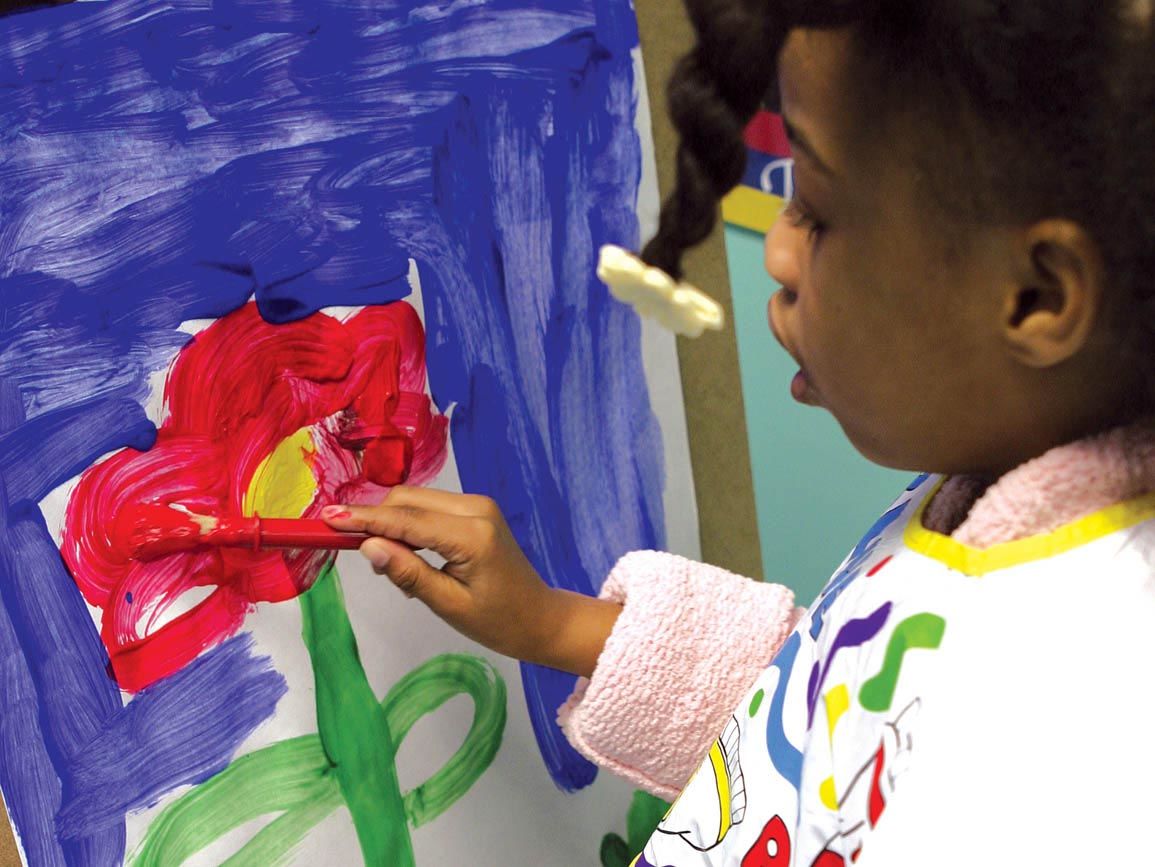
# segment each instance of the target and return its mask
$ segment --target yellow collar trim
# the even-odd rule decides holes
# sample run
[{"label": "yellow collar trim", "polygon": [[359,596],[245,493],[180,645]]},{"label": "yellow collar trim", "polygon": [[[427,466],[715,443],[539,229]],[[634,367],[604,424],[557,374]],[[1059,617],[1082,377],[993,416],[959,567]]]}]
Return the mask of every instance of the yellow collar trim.
[{"label": "yellow collar trim", "polygon": [[929,495],[924,498],[904,530],[904,541],[907,547],[968,576],[979,577],[995,571],[1055,556],[1119,531],[1128,529],[1155,517],[1155,493],[1116,504],[1065,525],[1051,532],[996,545],[983,549],[971,547],[943,534],[926,529],[922,523],[924,512],[944,481],[938,482]]}]

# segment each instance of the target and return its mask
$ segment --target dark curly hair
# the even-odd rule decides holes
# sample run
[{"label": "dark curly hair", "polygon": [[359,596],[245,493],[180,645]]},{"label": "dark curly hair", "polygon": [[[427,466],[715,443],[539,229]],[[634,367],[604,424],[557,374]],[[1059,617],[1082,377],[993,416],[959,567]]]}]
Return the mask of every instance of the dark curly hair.
[{"label": "dark curly hair", "polygon": [[12,13],[28,11],[45,6],[61,5],[71,2],[75,0],[0,0],[0,16],[4,16]]},{"label": "dark curly hair", "polygon": [[853,3],[835,1],[808,3],[777,0],[685,0],[698,44],[676,64],[667,92],[669,113],[680,138],[676,161],[677,180],[672,194],[663,202],[657,234],[644,249],[642,258],[680,280],[683,274],[681,259],[686,250],[705,240],[715,226],[719,201],[741,181],[747,154],[742,137],[744,128],[770,93],[776,78],[776,59],[789,31],[797,27],[837,27],[850,25],[860,17]]},{"label": "dark curly hair", "polygon": [[1021,224],[1052,217],[1074,219],[1098,244],[1111,285],[1110,308],[1121,344],[1139,370],[1150,369],[1155,378],[1155,226],[1155,24],[1150,0],[693,0],[685,0],[698,37],[694,49],[678,64],[668,89],[670,114],[680,135],[675,191],[663,204],[659,232],[643,251],[643,259],[681,278],[683,253],[708,235],[716,223],[719,200],[741,180],[745,163],[742,129],[774,88],[778,53],[792,29],[849,29],[856,47],[856,85],[882,109],[912,109],[927,121],[919,132],[920,160],[934,164],[934,194],[948,218]]}]

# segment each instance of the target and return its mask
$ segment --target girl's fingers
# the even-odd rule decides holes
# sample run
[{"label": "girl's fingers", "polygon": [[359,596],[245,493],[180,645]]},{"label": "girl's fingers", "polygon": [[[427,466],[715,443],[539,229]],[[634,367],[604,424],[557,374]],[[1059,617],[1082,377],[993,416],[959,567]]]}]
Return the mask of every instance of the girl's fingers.
[{"label": "girl's fingers", "polygon": [[336,506],[326,507],[321,515],[329,525],[340,530],[367,533],[371,535],[401,542],[413,548],[434,550],[450,561],[462,550],[463,542],[473,537],[473,519],[429,510],[412,505],[400,506],[381,505],[376,507]]},{"label": "girl's fingers", "polygon": [[490,498],[478,495],[452,493],[428,488],[404,486],[397,486],[391,489],[383,504],[396,507],[411,506],[466,517],[492,517],[499,512],[495,504]]},{"label": "girl's fingers", "polygon": [[375,572],[386,576],[409,597],[418,599],[440,616],[452,621],[456,613],[467,609],[469,602],[468,592],[465,587],[442,571],[432,568],[426,561],[409,549],[383,539],[376,538],[366,541],[361,548],[361,552],[372,565]]}]

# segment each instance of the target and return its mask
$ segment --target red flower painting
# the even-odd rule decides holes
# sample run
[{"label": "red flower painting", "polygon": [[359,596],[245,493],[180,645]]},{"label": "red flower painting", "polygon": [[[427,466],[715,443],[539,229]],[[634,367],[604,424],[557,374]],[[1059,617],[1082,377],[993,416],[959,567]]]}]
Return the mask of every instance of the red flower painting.
[{"label": "red flower painting", "polygon": [[435,411],[426,392],[423,328],[414,309],[402,302],[364,309],[344,321],[322,313],[283,326],[265,323],[252,303],[213,323],[179,352],[164,387],[164,415],[154,447],[145,453],[126,449],[91,467],[80,479],[67,508],[62,550],[73,576],[89,604],[102,610],[101,632],[119,685],[135,692],[181,668],[198,655],[236,632],[255,603],[284,601],[308,590],[330,553],[214,549],[178,554],[145,563],[131,558],[129,515],[141,504],[164,504],[211,516],[260,515],[267,517],[315,516],[324,504],[378,502],[392,485],[426,483],[438,473],[446,457],[447,418]]}]

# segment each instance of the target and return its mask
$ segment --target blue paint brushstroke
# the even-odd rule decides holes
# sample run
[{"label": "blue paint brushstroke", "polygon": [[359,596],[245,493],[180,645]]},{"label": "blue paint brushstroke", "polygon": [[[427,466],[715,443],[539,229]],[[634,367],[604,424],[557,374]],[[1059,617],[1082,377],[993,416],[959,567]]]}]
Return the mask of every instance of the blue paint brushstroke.
[{"label": "blue paint brushstroke", "polygon": [[48,412],[0,436],[0,472],[5,482],[10,506],[37,503],[55,488],[79,474],[103,454],[126,447],[147,451],[156,440],[156,429],[139,404],[128,399],[120,398],[77,404]]},{"label": "blue paint brushstroke", "polygon": [[35,506],[6,507],[0,517],[0,651],[3,655],[4,710],[0,727],[0,784],[4,785],[11,814],[31,864],[121,864],[125,846],[124,816],[128,809],[147,806],[176,786],[205,779],[226,766],[244,739],[271,713],[286,688],[283,677],[268,668],[268,660],[251,656],[251,637],[235,638],[122,706],[119,691],[107,675],[108,660],[90,615],[68,574]]},{"label": "blue paint brushstroke", "polygon": [[[105,673],[106,655],[87,609],[66,570],[36,507],[4,509],[0,521],[0,594],[27,665],[38,705],[42,745],[65,795],[69,787],[69,771],[103,723],[121,711],[119,692]],[[125,834],[123,820],[116,826],[98,829],[74,839],[59,841],[67,864],[118,865],[124,850]],[[36,806],[43,822],[43,810],[52,806],[37,793],[13,792],[7,800],[29,798]]]},{"label": "blue paint brushstroke", "polygon": [[[91,793],[119,777],[86,756],[94,738],[131,741],[94,627],[53,548],[35,503],[46,492],[111,450],[149,445],[153,432],[138,409],[149,393],[149,381],[187,341],[180,322],[224,315],[254,297],[269,321],[286,322],[328,305],[386,303],[408,295],[409,259],[417,260],[425,294],[431,388],[440,407],[453,409],[452,435],[464,487],[496,496],[535,565],[554,585],[594,593],[617,556],[631,549],[663,546],[663,453],[641,366],[639,323],[594,280],[593,253],[602,242],[637,243],[634,204],[642,160],[633,122],[635,24],[629,0],[480,0],[466,4],[379,3],[372,0],[122,0],[60,6],[6,19],[0,38],[0,352],[0,478],[7,496],[0,498],[0,596],[5,708],[0,714],[0,781],[32,863],[116,864],[124,851],[122,814],[196,775],[175,759],[97,818]],[[574,678],[528,666],[523,674],[531,715],[550,774],[566,790],[592,781],[595,769],[567,745],[553,719]],[[75,707],[52,695],[57,681],[70,684]],[[176,718],[195,717],[198,702],[190,697]],[[221,754],[206,746],[200,760],[215,768]],[[53,830],[62,803],[69,836]],[[60,647],[47,646],[44,635],[69,635]]]},{"label": "blue paint brushstroke", "polygon": [[37,865],[65,865],[64,852],[56,835],[55,816],[61,800],[61,783],[47,748],[39,717],[39,697],[19,639],[5,606],[0,605],[0,717],[0,786],[6,794],[6,805],[10,819],[19,831],[21,845],[30,864]]},{"label": "blue paint brushstroke", "polygon": [[[636,318],[611,300],[593,275],[596,246],[613,238],[629,246],[638,234],[631,201],[621,195],[622,183],[636,190],[638,142],[626,120],[633,112],[629,56],[611,53],[591,34],[582,34],[525,56],[520,62],[544,75],[562,58],[571,66],[557,75],[552,100],[533,99],[531,86],[517,81],[484,82],[482,94],[465,91],[450,109],[447,135],[434,156],[437,213],[450,241],[434,240],[431,247],[453,251],[422,268],[431,351],[428,368],[436,402],[453,406],[451,434],[464,488],[492,495],[501,505],[516,536],[541,574],[556,586],[591,594],[625,550],[663,546],[663,460],[660,434],[646,397]],[[522,666],[531,717],[556,781],[566,790],[592,781],[593,771],[556,732],[555,712],[573,688],[573,678],[558,672]],[[631,165],[635,173],[611,181],[605,167]],[[572,86],[574,81],[603,83],[586,89]],[[492,442],[509,443],[495,453]]]},{"label": "blue paint brushstroke", "polygon": [[241,634],[211,650],[179,672],[140,692],[119,716],[89,743],[86,750],[72,769],[73,791],[57,816],[58,830],[63,839],[83,835],[93,829],[121,822],[127,810],[151,806],[176,785],[199,783],[222,771],[241,744],[261,722],[271,716],[288,687],[284,678],[271,668],[271,659],[253,655],[253,637]]}]

